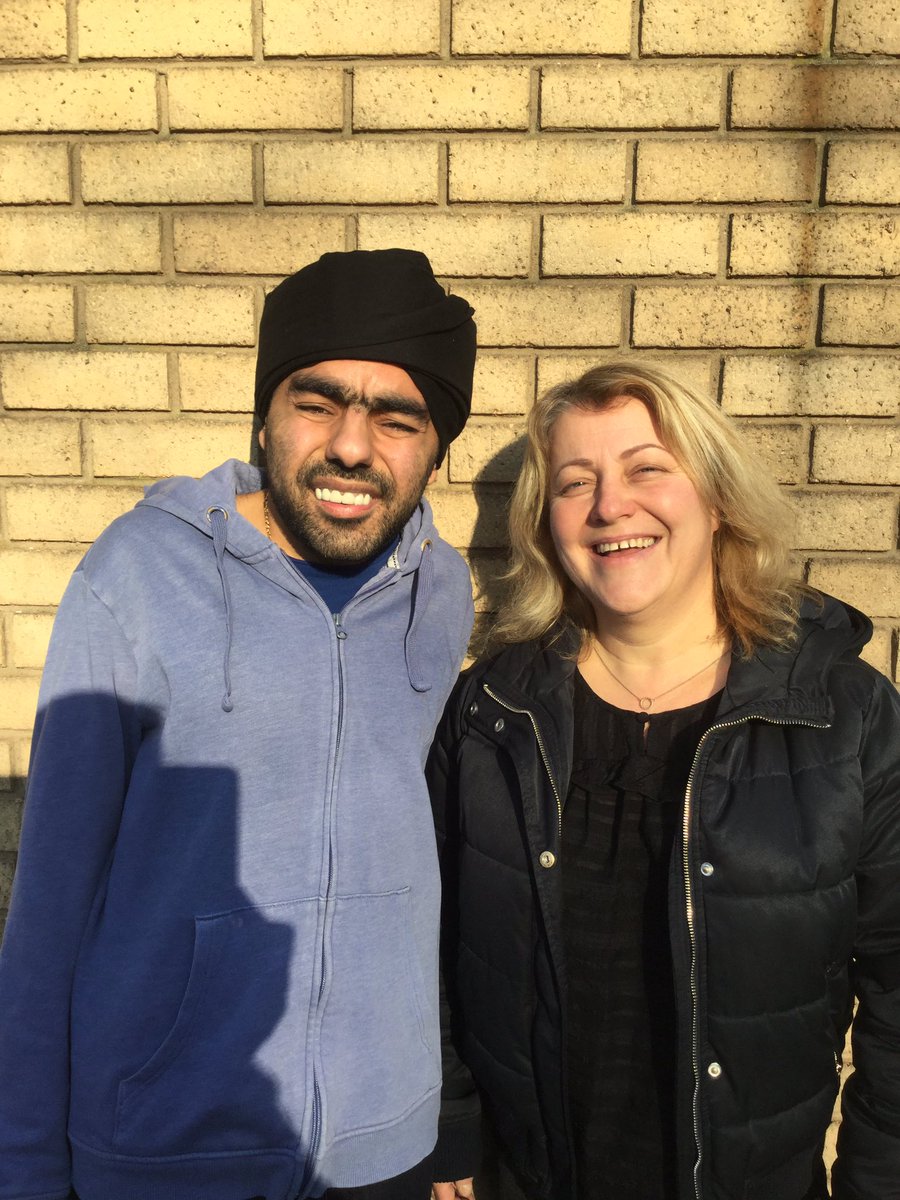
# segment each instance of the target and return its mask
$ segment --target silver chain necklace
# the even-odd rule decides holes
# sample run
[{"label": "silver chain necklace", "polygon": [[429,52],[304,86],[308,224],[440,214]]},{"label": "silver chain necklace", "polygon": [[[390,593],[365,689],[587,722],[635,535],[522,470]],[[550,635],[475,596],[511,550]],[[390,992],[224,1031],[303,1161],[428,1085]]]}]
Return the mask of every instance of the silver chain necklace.
[{"label": "silver chain necklace", "polygon": [[658,700],[676,690],[697,677],[724,658],[728,651],[721,652],[715,658],[695,672],[671,687],[653,697],[640,695],[632,691],[612,670],[600,654],[597,644],[592,642],[592,648],[601,664],[614,681],[636,700],[641,711],[648,712]]}]

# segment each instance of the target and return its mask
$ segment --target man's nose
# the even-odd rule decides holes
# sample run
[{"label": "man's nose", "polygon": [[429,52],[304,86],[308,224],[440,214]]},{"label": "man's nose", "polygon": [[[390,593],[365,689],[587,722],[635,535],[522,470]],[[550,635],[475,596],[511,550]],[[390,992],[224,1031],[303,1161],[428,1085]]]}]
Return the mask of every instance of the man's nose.
[{"label": "man's nose", "polygon": [[372,439],[367,410],[360,407],[350,406],[342,411],[332,430],[326,450],[327,457],[349,468],[370,464],[373,456]]}]

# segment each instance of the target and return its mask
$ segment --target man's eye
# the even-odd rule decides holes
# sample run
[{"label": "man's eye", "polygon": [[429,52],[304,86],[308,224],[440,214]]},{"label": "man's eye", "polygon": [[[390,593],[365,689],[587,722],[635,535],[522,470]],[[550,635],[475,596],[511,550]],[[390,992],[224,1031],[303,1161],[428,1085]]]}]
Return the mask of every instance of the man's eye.
[{"label": "man's eye", "polygon": [[414,434],[420,432],[419,427],[406,421],[393,418],[384,418],[381,423],[381,428],[391,433],[404,434]]}]

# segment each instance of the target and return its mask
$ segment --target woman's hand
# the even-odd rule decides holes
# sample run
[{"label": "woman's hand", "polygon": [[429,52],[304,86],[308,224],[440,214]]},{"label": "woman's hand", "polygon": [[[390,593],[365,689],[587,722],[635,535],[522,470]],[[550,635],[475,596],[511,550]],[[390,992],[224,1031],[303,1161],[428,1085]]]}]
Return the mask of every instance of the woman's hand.
[{"label": "woman's hand", "polygon": [[450,1182],[433,1183],[431,1196],[433,1200],[476,1200],[472,1178]]}]

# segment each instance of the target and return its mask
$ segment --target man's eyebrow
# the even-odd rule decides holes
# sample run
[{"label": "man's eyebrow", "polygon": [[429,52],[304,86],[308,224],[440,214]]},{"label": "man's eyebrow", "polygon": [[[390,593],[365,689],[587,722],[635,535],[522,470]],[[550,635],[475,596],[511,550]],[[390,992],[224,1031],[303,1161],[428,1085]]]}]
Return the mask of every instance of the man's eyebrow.
[{"label": "man's eyebrow", "polygon": [[426,424],[430,422],[430,415],[427,406],[422,402],[402,394],[388,391],[369,397],[331,379],[318,375],[296,375],[291,381],[289,387],[291,391],[315,394],[345,406],[359,406],[376,413],[393,412],[416,419]]}]

